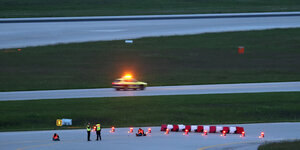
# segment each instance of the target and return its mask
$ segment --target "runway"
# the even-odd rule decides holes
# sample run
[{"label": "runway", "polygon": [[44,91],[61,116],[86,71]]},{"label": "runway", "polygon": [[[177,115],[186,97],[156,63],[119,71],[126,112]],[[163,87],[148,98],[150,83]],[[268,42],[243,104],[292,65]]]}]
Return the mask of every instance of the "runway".
[{"label": "runway", "polygon": [[148,87],[143,91],[116,91],[112,88],[86,89],[59,90],[28,91],[6,92],[0,92],[0,101],[23,100],[51,99],[77,98],[84,98],[107,97],[113,97],[136,96],[148,96],[171,95],[180,95],[203,94],[213,94],[236,93],[248,93],[271,92],[285,92],[300,91],[300,82],[275,82],[271,83],[252,83],[230,84],[222,84],[200,85],[192,85],[172,86],[168,86]]},{"label": "runway", "polygon": [[62,43],[72,43],[77,42],[100,41],[127,39],[132,39],[144,37],[169,36],[174,35],[181,35],[196,34],[212,32],[239,31],[272,29],[277,28],[291,28],[300,27],[300,12],[276,12],[272,13],[246,13],[224,14],[207,14],[185,15],[165,15],[143,16],[120,16],[98,17],[74,17],[52,18],[28,18],[6,19],[0,19],[0,49],[15,48],[19,48],[31,46],[48,45]]},{"label": "runway", "polygon": [[[231,125],[234,126],[240,126],[244,127],[246,134],[245,138],[237,134],[228,134],[224,137],[217,133],[210,133],[206,136],[202,136],[201,133],[196,133],[192,132],[187,135],[183,135],[183,132],[171,132],[167,135],[160,131],[160,127],[152,127],[152,133],[145,137],[136,137],[134,134],[138,128],[134,128],[134,133],[128,133],[129,128],[116,128],[116,133],[110,133],[108,129],[102,129],[102,141],[95,141],[95,133],[90,134],[92,141],[88,142],[86,138],[86,129],[74,130],[37,131],[13,132],[0,132],[0,149],[11,150],[37,150],[44,149],[42,150],[65,149],[79,150],[86,149],[112,149],[135,150],[141,150],[139,149],[148,150],[158,149],[171,150],[180,150],[184,149],[189,150],[197,150],[228,149],[241,150],[245,149],[250,150],[256,150],[259,145],[267,141],[278,141],[286,139],[299,139],[300,135],[298,131],[300,130],[300,123],[260,123],[258,124],[247,124]],[[57,132],[60,135],[61,141],[55,142],[51,141],[52,135]],[[265,138],[261,139],[258,137],[262,131],[265,133]],[[144,131],[149,127],[143,127]],[[225,126],[231,126],[230,124]]]}]

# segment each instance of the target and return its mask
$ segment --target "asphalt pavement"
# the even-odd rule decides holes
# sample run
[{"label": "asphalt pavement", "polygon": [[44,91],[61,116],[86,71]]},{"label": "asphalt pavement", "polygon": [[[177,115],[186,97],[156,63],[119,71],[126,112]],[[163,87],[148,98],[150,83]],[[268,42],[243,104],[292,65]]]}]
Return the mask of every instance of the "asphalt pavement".
[{"label": "asphalt pavement", "polygon": [[[160,127],[152,127],[152,133],[145,137],[137,137],[134,135],[137,131],[138,127],[134,127],[134,133],[128,133],[129,128],[116,128],[115,133],[110,133],[108,129],[103,129],[102,134],[102,141],[95,141],[96,136],[94,132],[92,132],[91,137],[92,141],[88,142],[85,129],[75,130],[36,131],[14,132],[0,132],[0,149],[7,150],[54,150],[52,149],[61,150],[70,149],[74,150],[91,149],[104,149],[141,150],[141,149],[146,150],[160,149],[167,150],[210,150],[214,149],[219,150],[219,149],[250,150],[255,150],[261,144],[268,141],[275,141],[299,139],[300,123],[260,123],[258,124],[243,124],[225,125],[228,126],[240,126],[244,127],[246,133],[246,137],[242,137],[238,134],[227,134],[227,136],[220,136],[220,133],[210,133],[206,136],[202,136],[202,134],[191,132],[187,135],[184,135],[183,132],[171,132],[167,135],[160,131]],[[58,133],[62,141],[56,142],[52,141],[51,139],[54,133]],[[265,132],[265,138],[259,138],[261,132]],[[149,127],[141,127],[146,131]]]},{"label": "asphalt pavement", "polygon": [[111,40],[132,39],[146,37],[166,36],[177,35],[198,34],[212,32],[238,31],[271,29],[278,28],[293,28],[300,27],[300,12],[274,12],[270,13],[245,13],[223,14],[205,14],[183,15],[161,15],[139,16],[119,16],[97,17],[67,17],[45,18],[20,18],[0,19],[0,49],[19,48],[31,46],[48,45],[62,43],[68,43],[94,41],[104,41]]},{"label": "asphalt pavement", "polygon": [[5,92],[0,92],[0,101],[21,100],[53,99],[76,98],[84,98],[107,97],[113,97],[136,96],[147,96],[170,95],[181,95],[204,94],[213,94],[236,93],[248,93],[271,92],[285,92],[300,91],[300,82],[274,82],[272,83],[250,83],[228,84],[222,84],[200,85],[192,85],[170,86],[166,86],[148,87],[143,91],[136,91],[132,90],[128,91],[116,91],[112,88],[86,89],[55,90],[29,91]]}]

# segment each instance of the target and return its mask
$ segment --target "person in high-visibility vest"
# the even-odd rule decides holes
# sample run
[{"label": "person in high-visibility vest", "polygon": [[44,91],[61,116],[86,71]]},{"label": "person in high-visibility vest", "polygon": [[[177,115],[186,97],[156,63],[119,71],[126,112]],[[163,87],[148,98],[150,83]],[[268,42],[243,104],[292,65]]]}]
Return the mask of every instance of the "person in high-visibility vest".
[{"label": "person in high-visibility vest", "polygon": [[57,133],[54,133],[52,140],[55,141],[60,141],[59,136]]},{"label": "person in high-visibility vest", "polygon": [[145,132],[144,134],[144,129],[143,131],[140,127],[137,134],[136,132],[136,136],[146,136]]},{"label": "person in high-visibility vest", "polygon": [[87,140],[90,141],[92,140],[90,140],[90,136],[91,128],[90,123],[88,123],[87,126]]},{"label": "person in high-visibility vest", "polygon": [[97,140],[96,138],[97,142],[99,138],[101,142],[101,126],[98,122],[96,125],[96,130]]}]

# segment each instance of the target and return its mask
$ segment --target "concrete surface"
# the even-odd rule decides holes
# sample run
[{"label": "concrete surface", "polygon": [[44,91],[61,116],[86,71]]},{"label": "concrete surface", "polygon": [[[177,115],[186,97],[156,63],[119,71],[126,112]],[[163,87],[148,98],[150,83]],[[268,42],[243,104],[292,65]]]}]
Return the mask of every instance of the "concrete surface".
[{"label": "concrete surface", "polygon": [[51,99],[74,98],[81,98],[104,97],[112,97],[135,96],[145,96],[168,95],[180,95],[203,94],[211,94],[234,93],[247,93],[270,92],[281,92],[296,91],[300,91],[300,82],[274,82],[272,83],[252,83],[230,84],[222,84],[200,85],[192,85],[172,86],[168,86],[148,87],[143,91],[116,91],[112,88],[86,89],[60,90],[29,91],[5,92],[0,92],[0,101],[19,100]]},{"label": "concrete surface", "polygon": [[[231,125],[234,126],[241,126],[245,128],[246,136],[243,138],[236,134],[227,134],[226,138],[217,133],[212,133],[204,136],[200,133],[190,133],[187,135],[183,135],[183,132],[171,132],[167,135],[160,131],[160,127],[152,127],[152,132],[149,136],[143,137],[137,137],[131,133],[126,133],[130,128],[116,128],[116,133],[110,133],[108,129],[103,129],[102,134],[102,141],[95,141],[95,135],[94,131],[91,135],[92,141],[88,142],[86,138],[86,130],[83,129],[79,130],[67,130],[45,131],[8,132],[0,132],[0,149],[7,150],[63,150],[102,149],[108,150],[109,149],[136,150],[144,149],[145,150],[161,149],[166,150],[194,150],[231,149],[244,150],[242,149],[252,150],[256,149],[261,144],[267,141],[278,141],[288,139],[300,139],[300,123],[261,123],[259,124],[249,124]],[[61,141],[57,142],[50,141],[54,133],[58,133],[61,137]],[[262,131],[265,132],[265,138],[261,139],[258,137]],[[138,128],[134,128],[134,132],[136,132]],[[149,127],[142,127],[145,130]],[[225,126],[231,126],[230,124]]]},{"label": "concrete surface", "polygon": [[166,15],[144,16],[125,16],[95,17],[75,17],[53,18],[29,18],[7,19],[0,19],[0,49],[11,48],[19,48],[31,46],[46,45],[62,43],[82,42],[93,41],[113,40],[126,39],[132,39],[144,37],[163,36],[177,35],[196,34],[211,32],[238,31],[253,30],[259,30],[279,28],[291,28],[300,27],[300,12],[277,12],[273,13],[243,13],[231,14],[179,15]]}]

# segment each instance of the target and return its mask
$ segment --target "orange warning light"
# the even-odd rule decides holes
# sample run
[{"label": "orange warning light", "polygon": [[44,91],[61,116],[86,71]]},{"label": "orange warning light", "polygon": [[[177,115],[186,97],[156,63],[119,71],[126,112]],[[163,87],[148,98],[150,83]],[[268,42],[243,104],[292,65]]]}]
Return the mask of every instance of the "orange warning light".
[{"label": "orange warning light", "polygon": [[243,131],[241,136],[239,137],[245,137],[245,132]]},{"label": "orange warning light", "polygon": [[264,136],[264,132],[261,132],[261,136],[260,134],[259,138],[264,138],[265,134]]},{"label": "orange warning light", "polygon": [[110,130],[111,133],[115,132],[115,127],[112,127],[111,132]]},{"label": "orange warning light", "polygon": [[130,74],[126,74],[126,75],[122,77],[125,79],[132,79],[132,75]]},{"label": "orange warning light", "polygon": [[226,130],[222,131],[222,135],[220,136],[226,136],[226,131],[224,131]]},{"label": "orange warning light", "polygon": [[57,119],[56,122],[57,127],[58,126],[62,126],[62,119]]},{"label": "orange warning light", "polygon": [[188,129],[185,129],[185,135],[187,135],[189,131]]},{"label": "orange warning light", "polygon": [[129,133],[133,133],[133,128],[129,128],[131,129],[127,132]]},{"label": "orange warning light", "polygon": [[169,134],[169,129],[166,129],[166,130],[165,134]]},{"label": "orange warning light", "polygon": [[204,134],[203,132],[202,136],[207,135],[207,130],[204,130]]}]

